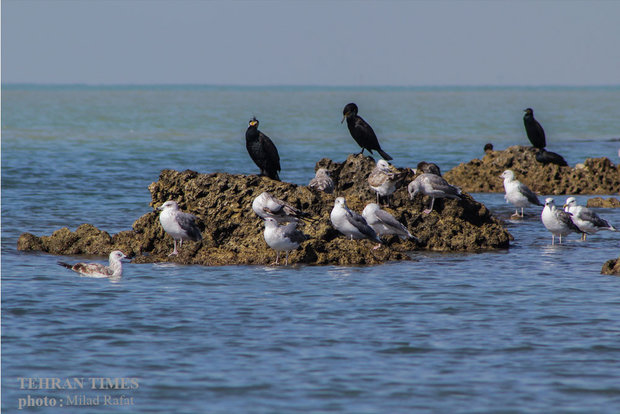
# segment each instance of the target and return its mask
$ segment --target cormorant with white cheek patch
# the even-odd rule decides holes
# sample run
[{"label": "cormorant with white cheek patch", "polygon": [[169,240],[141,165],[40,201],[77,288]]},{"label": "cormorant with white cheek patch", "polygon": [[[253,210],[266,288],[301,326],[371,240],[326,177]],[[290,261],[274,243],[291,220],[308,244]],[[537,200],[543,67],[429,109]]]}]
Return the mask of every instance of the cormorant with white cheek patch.
[{"label": "cormorant with white cheek patch", "polygon": [[278,173],[281,169],[278,151],[276,147],[269,137],[258,130],[259,121],[254,116],[249,122],[248,128],[246,131],[246,147],[249,154],[252,159],[259,168],[261,176],[266,176],[274,180],[280,180]]}]

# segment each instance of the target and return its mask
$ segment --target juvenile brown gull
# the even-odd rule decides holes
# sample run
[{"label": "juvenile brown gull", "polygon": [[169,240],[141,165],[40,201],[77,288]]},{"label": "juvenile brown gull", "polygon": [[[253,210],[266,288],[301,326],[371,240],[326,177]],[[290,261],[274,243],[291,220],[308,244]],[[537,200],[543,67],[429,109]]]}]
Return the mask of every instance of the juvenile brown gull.
[{"label": "juvenile brown gull", "polygon": [[370,187],[376,192],[378,204],[380,201],[380,197],[388,197],[395,192],[397,183],[400,175],[398,171],[387,161],[383,159],[377,160],[377,162],[375,167],[370,174],[367,180]]},{"label": "juvenile brown gull", "polygon": [[303,241],[306,240],[306,236],[296,228],[297,224],[296,222],[291,222],[285,225],[280,225],[274,218],[268,217],[265,220],[264,239],[269,246],[277,252],[275,264],[279,265],[279,256],[281,251],[285,251],[286,253],[285,265],[288,265],[288,260],[289,252],[298,248]]},{"label": "juvenile brown gull", "polygon": [[582,240],[586,241],[587,234],[592,234],[602,230],[619,231],[611,225],[608,221],[601,218],[592,210],[586,207],[578,205],[574,197],[567,198],[564,206],[564,210],[573,215],[571,216],[572,222],[582,231]]},{"label": "juvenile brown gull", "polygon": [[83,276],[95,278],[118,278],[122,276],[122,264],[121,260],[126,257],[121,251],[115,250],[110,253],[109,258],[109,267],[99,263],[85,263],[81,262],[72,265],[64,262],[58,262],[58,264],[76,272]]},{"label": "juvenile brown gull", "polygon": [[[543,206],[534,192],[527,187],[526,185],[515,179],[514,171],[510,170],[506,170],[499,176],[504,179],[505,196],[505,200],[517,207],[514,215],[517,216],[523,217],[523,208],[528,206],[530,204],[541,206]],[[519,206],[521,209],[521,213],[519,216],[518,211]]]},{"label": "juvenile brown gull", "polygon": [[338,197],[335,201],[334,206],[331,212],[330,217],[331,222],[335,229],[352,240],[369,239],[377,242],[382,243],[373,228],[369,226],[364,217],[353,211],[348,208],[344,197]]},{"label": "juvenile brown gull", "polygon": [[461,191],[459,188],[449,184],[444,178],[435,174],[423,173],[414,179],[408,186],[408,191],[410,199],[413,199],[419,193],[430,196],[432,198],[430,208],[424,210],[424,214],[429,214],[433,209],[435,198],[442,198],[461,199]]},{"label": "juvenile brown gull", "polygon": [[178,254],[177,247],[177,240],[179,240],[179,247],[182,247],[183,240],[199,241],[203,239],[199,228],[195,222],[196,218],[194,215],[180,211],[178,205],[175,201],[169,200],[157,209],[162,211],[159,216],[160,222],[165,232],[173,238],[174,244],[174,248],[170,256]]},{"label": "juvenile brown gull", "polygon": [[544,225],[552,234],[552,244],[554,246],[555,236],[559,236],[560,244],[562,243],[562,236],[565,236],[574,231],[574,232],[581,233],[580,229],[574,224],[571,218],[572,215],[556,207],[553,198],[547,198],[545,201],[545,206],[541,214],[541,219]]},{"label": "juvenile brown gull", "polygon": [[334,184],[332,178],[331,178],[328,170],[324,168],[319,168],[315,174],[315,178],[311,179],[308,186],[311,188],[330,194],[334,192]]}]

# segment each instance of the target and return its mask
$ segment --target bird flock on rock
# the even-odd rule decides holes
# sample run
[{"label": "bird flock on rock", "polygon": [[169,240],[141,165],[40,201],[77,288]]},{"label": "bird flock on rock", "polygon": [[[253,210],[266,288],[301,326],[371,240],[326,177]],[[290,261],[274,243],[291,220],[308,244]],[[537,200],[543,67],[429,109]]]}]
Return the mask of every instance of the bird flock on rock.
[{"label": "bird flock on rock", "polygon": [[[354,102],[344,106],[341,124],[346,120],[350,135],[361,148],[360,155],[366,150],[372,154],[375,150],[381,157],[367,179],[368,187],[376,193],[376,203],[368,203],[360,215],[348,207],[344,197],[336,197],[330,216],[332,226],[350,240],[367,239],[377,243],[372,249],[377,249],[384,243],[380,236],[395,235],[401,238],[417,241],[410,231],[391,214],[381,208],[381,200],[390,205],[390,197],[401,185],[406,175],[389,163],[393,158],[383,150],[373,129],[358,113],[358,107]],[[513,170],[506,170],[500,176],[503,180],[506,201],[517,208],[512,218],[524,218],[524,208],[531,206],[544,206],[540,216],[543,226],[552,233],[552,245],[557,235],[560,241],[572,232],[579,233],[585,242],[587,235],[603,230],[619,231],[590,209],[576,204],[575,197],[569,197],[562,209],[557,208],[553,199],[548,197],[543,205],[535,193],[515,178]],[[296,249],[309,237],[297,228],[300,221],[314,221],[311,215],[264,191],[253,200],[252,209],[264,222],[264,237],[266,244],[277,252],[275,264],[279,264],[280,252],[286,252],[285,264],[288,265],[289,252]],[[419,174],[406,186],[411,200],[419,194],[430,197],[430,206],[422,212],[430,215],[437,198],[462,199],[461,189],[448,183],[441,175],[439,165],[422,161],[413,172]],[[273,141],[258,129],[259,121],[254,116],[249,122],[245,135],[247,152],[260,171],[258,175],[279,181],[281,168],[279,152]],[[181,211],[176,201],[168,200],[159,207],[159,219],[163,230],[173,238],[173,250],[170,255],[177,255],[184,241],[202,241],[202,235],[195,216]],[[523,118],[526,134],[536,152],[536,160],[543,164],[568,165],[563,157],[553,152],[547,151],[545,131],[535,118],[533,108],[527,108]],[[122,274],[122,260],[127,256],[117,250],[110,253],[108,266],[97,263],[58,264],[87,277],[104,278],[119,278]],[[337,188],[327,168],[319,168],[307,186],[316,191],[333,194]],[[494,150],[492,144],[485,144],[485,152]]]}]

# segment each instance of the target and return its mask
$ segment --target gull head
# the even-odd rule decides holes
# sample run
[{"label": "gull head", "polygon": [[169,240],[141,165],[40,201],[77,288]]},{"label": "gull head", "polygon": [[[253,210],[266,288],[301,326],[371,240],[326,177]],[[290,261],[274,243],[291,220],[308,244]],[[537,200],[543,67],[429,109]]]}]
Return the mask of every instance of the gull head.
[{"label": "gull head", "polygon": [[158,208],[158,210],[169,210],[167,209],[174,210],[178,210],[179,207],[178,206],[177,202],[176,202],[172,200],[167,200],[163,205]]},{"label": "gull head", "polygon": [[377,161],[376,165],[379,170],[383,172],[389,173],[389,172],[393,171],[394,167],[387,161],[383,159],[381,159]]},{"label": "gull head", "polygon": [[545,201],[545,207],[549,207],[550,209],[554,207],[555,207],[555,203],[553,198],[546,198]]},{"label": "gull head", "polygon": [[278,226],[278,222],[273,218],[272,217],[268,217],[264,219],[265,224],[265,228],[274,228]]},{"label": "gull head", "polygon": [[414,198],[420,191],[421,184],[419,180],[417,179],[416,179],[409,183],[407,190],[408,188],[409,197],[410,199],[414,199]]},{"label": "gull head", "polygon": [[127,257],[125,254],[118,250],[114,250],[116,251],[112,251],[109,256],[110,261],[117,260],[119,261]]},{"label": "gull head", "polygon": [[346,201],[344,197],[338,197],[335,199],[334,206],[336,207],[341,206],[339,207],[346,208]]},{"label": "gull head", "polygon": [[326,177],[330,177],[330,175],[329,171],[325,168],[319,168],[316,172],[316,177],[320,177],[322,176]]},{"label": "gull head", "polygon": [[514,172],[511,170],[505,170],[499,177],[504,179],[508,179],[509,181],[514,180]]},{"label": "gull head", "polygon": [[576,199],[574,197],[571,197],[567,198],[563,207],[565,208],[569,206],[576,206]]},{"label": "gull head", "polygon": [[365,207],[362,214],[364,216],[375,213],[376,212],[380,210],[380,206],[378,204],[374,203],[370,203],[365,206]]}]

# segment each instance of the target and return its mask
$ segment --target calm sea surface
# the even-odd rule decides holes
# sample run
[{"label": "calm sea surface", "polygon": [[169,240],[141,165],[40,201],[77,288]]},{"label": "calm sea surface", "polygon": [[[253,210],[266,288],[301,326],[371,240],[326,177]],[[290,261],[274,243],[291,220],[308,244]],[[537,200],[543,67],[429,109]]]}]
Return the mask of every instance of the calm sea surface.
[{"label": "calm sea surface", "polygon": [[[368,267],[216,267],[126,264],[121,282],[85,278],[56,265],[57,260],[77,261],[85,258],[17,252],[16,241],[23,231],[46,236],[58,228],[90,223],[111,233],[129,229],[135,220],[151,210],[148,187],[164,168],[204,172],[257,173],[243,145],[248,120],[255,115],[281,152],[283,180],[305,185],[313,175],[315,162],[324,157],[339,161],[360,150],[341,123],[343,105],[355,101],[397,166],[414,166],[421,160],[438,162],[443,171],[482,155],[484,143],[492,142],[496,149],[528,144],[522,124],[523,108],[532,107],[547,133],[548,149],[562,154],[572,166],[588,157],[606,156],[617,164],[620,145],[620,88],[346,88],[84,87],[2,86],[2,411],[15,413],[21,405],[56,405],[38,411],[51,412],[273,413],[310,412],[389,413],[431,412],[436,413],[524,412],[541,413],[620,413],[620,278],[600,275],[603,262],[620,255],[620,233],[601,232],[582,242],[573,234],[562,246],[551,246],[551,236],[540,223],[539,210],[532,208],[524,221],[505,223],[515,239],[509,250],[477,254],[440,254],[415,251],[411,262]],[[473,194],[502,219],[514,211],[501,194]],[[599,214],[620,227],[620,209],[598,209]],[[26,378],[54,378],[49,383],[29,382]],[[67,406],[89,402],[100,406]],[[577,196],[581,204],[590,197]]]}]

